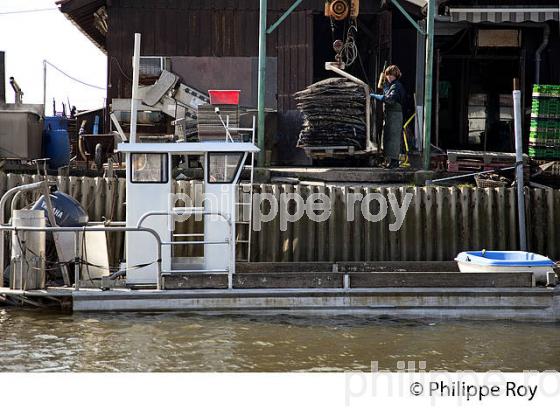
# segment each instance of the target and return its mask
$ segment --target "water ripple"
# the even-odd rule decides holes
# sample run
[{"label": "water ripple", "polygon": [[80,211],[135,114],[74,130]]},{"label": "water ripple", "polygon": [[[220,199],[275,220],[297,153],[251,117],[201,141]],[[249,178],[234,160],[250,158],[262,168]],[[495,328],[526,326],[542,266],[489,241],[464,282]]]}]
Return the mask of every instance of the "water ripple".
[{"label": "water ripple", "polygon": [[397,370],[398,361],[426,361],[427,370],[521,371],[526,369],[545,370],[560,370],[560,325],[501,322],[442,322],[348,317],[322,318],[278,316],[273,317],[219,316],[200,316],[181,313],[143,314],[127,313],[105,314],[61,314],[22,310],[2,309],[0,313],[0,371],[62,372],[69,371],[94,372],[157,371],[320,371],[327,372],[350,371],[369,371],[372,361],[377,361],[379,369]]}]

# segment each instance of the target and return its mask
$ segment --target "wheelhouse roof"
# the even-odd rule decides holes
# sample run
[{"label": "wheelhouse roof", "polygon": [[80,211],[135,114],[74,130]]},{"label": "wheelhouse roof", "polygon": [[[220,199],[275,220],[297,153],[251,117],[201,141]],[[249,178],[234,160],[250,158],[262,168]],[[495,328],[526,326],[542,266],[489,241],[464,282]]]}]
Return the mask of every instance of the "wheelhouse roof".
[{"label": "wheelhouse roof", "polygon": [[213,141],[211,142],[194,142],[172,143],[122,143],[118,144],[117,151],[125,153],[160,153],[183,154],[203,154],[209,152],[221,152],[225,153],[232,152],[243,152],[254,153],[259,152],[259,148],[254,143],[228,142],[221,142]]}]

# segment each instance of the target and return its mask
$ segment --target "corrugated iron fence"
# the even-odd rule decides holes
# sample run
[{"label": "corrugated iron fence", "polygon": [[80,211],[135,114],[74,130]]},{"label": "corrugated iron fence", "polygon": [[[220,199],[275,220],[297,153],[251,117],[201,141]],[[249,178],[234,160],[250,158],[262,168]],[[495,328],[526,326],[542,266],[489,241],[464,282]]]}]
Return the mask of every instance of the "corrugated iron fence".
[{"label": "corrugated iron fence", "polygon": [[[291,200],[282,202],[282,194],[299,194],[306,203],[312,194],[324,194],[330,198],[332,215],[324,222],[313,222],[306,213],[296,222],[285,222],[286,230],[281,230],[282,220],[279,214],[268,222],[261,222],[261,229],[252,233],[251,261],[353,261],[398,260],[451,260],[461,250],[486,249],[517,249],[518,235],[515,190],[510,188],[482,189],[466,187],[415,187],[375,188],[353,187],[263,184],[254,186],[255,194],[269,194],[279,202],[281,210],[285,204],[290,214],[297,214],[302,206],[309,210],[309,205]],[[119,179],[76,177],[58,177],[59,188],[76,198],[88,212],[91,220],[125,220],[125,180]],[[529,249],[560,260],[560,190],[527,189],[526,199]],[[411,201],[402,225],[398,231],[390,232],[389,225],[395,223],[395,216],[389,205],[387,216],[378,222],[369,222],[363,215],[361,201],[352,199],[351,194],[366,194],[379,193],[386,200],[393,195],[401,207],[406,193],[411,194]],[[38,180],[36,176],[0,173],[0,190],[2,194],[11,187]],[[201,204],[203,189],[201,183],[180,181],[176,183],[175,191],[190,195],[193,204]],[[115,263],[122,257],[123,239],[121,234],[110,240],[111,260]],[[202,223],[189,219],[180,231],[202,232]],[[369,212],[374,215],[380,210],[379,200],[370,202]],[[257,206],[266,216],[270,211],[270,203],[266,201]],[[240,227],[239,234],[244,237],[247,231]],[[188,248],[184,252],[199,252]],[[354,217],[352,221],[347,220],[351,213]]]},{"label": "corrugated iron fence", "polygon": [[[59,176],[56,181],[59,189],[75,198],[84,208],[88,213],[91,221],[102,221],[106,220],[121,221],[125,220],[125,199],[126,187],[125,180],[116,178],[64,177]],[[43,178],[36,175],[14,174],[0,173],[0,194],[3,195],[7,190],[17,186],[42,180]],[[116,265],[123,255],[124,233],[113,233],[108,236],[108,247],[111,264]],[[15,205],[16,209],[34,202],[42,194],[39,192],[31,192],[23,194]],[[5,211],[6,221],[10,216],[10,206]]]},{"label": "corrugated iron fence", "polygon": [[[252,260],[275,261],[355,261],[412,260],[452,260],[459,251],[479,249],[514,250],[518,245],[518,235],[516,197],[514,189],[483,189],[464,187],[416,187],[382,188],[262,185],[256,191],[273,193],[276,197],[285,192],[296,192],[306,198],[313,193],[324,193],[331,198],[332,214],[327,221],[320,223],[314,222],[304,216],[298,223],[289,223],[286,232],[280,232],[278,218],[264,224],[262,231],[254,233]],[[529,249],[560,260],[560,250],[557,245],[560,240],[560,190],[527,189],[526,201],[528,228]],[[412,193],[412,199],[402,225],[398,231],[390,232],[389,225],[396,221],[390,206],[387,216],[379,222],[370,222],[363,217],[360,201],[353,202],[349,194],[364,194],[378,192],[386,199],[392,194],[402,206],[404,194]],[[348,221],[348,208],[354,208],[354,221]],[[372,201],[372,214],[378,213],[377,202]]]}]

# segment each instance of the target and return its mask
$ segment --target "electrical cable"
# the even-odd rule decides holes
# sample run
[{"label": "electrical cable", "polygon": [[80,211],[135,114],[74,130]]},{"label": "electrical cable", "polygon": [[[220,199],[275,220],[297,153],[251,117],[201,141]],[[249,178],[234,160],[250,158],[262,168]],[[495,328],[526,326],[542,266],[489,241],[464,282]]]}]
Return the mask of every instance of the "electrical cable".
[{"label": "electrical cable", "polygon": [[60,9],[56,8],[44,8],[42,9],[36,9],[22,10],[8,11],[4,12],[0,12],[0,15],[11,15],[16,14],[33,13],[38,12],[53,11],[57,11]]},{"label": "electrical cable", "polygon": [[351,66],[355,61],[357,57],[358,53],[357,46],[353,34],[351,34],[352,27],[349,28],[347,38],[344,44],[340,53],[343,59],[344,64],[347,66]]},{"label": "electrical cable", "polygon": [[352,17],[354,13],[353,7],[353,3],[351,1],[350,4],[349,17],[348,21],[349,23],[345,41],[342,50],[339,52],[346,66],[351,66],[355,61],[357,57],[358,53],[355,37],[358,31],[356,19]]},{"label": "electrical cable", "polygon": [[128,81],[132,82],[132,80],[124,71],[118,60],[115,56],[112,56],[111,59],[111,65],[113,62],[116,63],[117,67],[120,72]]},{"label": "electrical cable", "polygon": [[58,67],[50,62],[46,60],[44,60],[45,64],[47,64],[61,73],[70,79],[83,85],[92,88],[98,89],[106,92],[106,88],[87,83],[72,76],[68,74]]}]

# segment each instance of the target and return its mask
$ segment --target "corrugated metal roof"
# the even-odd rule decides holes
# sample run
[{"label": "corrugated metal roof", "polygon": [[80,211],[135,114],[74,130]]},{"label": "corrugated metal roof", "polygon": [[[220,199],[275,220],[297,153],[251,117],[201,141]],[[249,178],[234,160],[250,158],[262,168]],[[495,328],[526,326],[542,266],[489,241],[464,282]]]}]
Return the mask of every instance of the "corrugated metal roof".
[{"label": "corrugated metal roof", "polygon": [[560,13],[558,8],[546,8],[525,7],[521,8],[450,8],[449,11],[452,22],[460,22],[483,23],[487,22],[492,23],[511,23],[534,22],[542,23],[548,21],[559,20]]},{"label": "corrugated metal roof", "polygon": [[106,52],[105,41],[105,35],[96,27],[95,20],[95,14],[101,7],[106,6],[106,0],[58,0],[55,4],[59,6],[60,11],[89,39],[104,52]]}]

